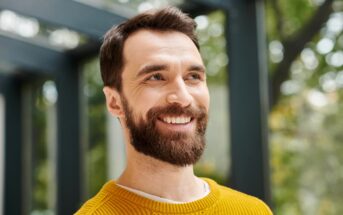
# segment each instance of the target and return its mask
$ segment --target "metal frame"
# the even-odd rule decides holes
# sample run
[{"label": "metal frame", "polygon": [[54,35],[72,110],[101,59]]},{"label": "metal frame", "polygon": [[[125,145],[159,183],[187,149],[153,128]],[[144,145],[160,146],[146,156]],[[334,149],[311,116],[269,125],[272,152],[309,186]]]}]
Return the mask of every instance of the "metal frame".
[{"label": "metal frame", "polygon": [[0,42],[1,46],[0,53],[0,59],[5,60],[16,66],[18,68],[25,68],[39,75],[48,75],[52,76],[63,70],[68,64],[69,59],[64,53],[56,51],[46,48],[35,45],[27,41],[23,41],[0,35]]},{"label": "metal frame", "polygon": [[101,38],[108,29],[115,24],[125,20],[130,16],[124,15],[115,14],[102,10],[71,0],[62,0],[58,1],[54,0],[27,0],[23,1],[7,0],[0,0],[0,9],[9,9],[24,15],[36,18],[44,22],[59,26],[63,26],[74,30],[80,32],[97,40]]},{"label": "metal frame", "polygon": [[269,204],[271,203],[269,171],[268,134],[268,76],[266,52],[266,40],[264,26],[264,6],[262,0],[251,1],[247,0],[241,0],[239,1],[233,1],[227,15],[226,37],[228,42],[227,51],[230,61],[228,70],[229,74],[229,86],[231,141],[231,154],[232,158],[231,171],[231,180],[230,184],[235,188],[246,193],[259,197]]},{"label": "metal frame", "polygon": [[23,198],[25,196],[22,182],[24,166],[23,168],[22,133],[23,130],[22,125],[22,96],[21,89],[22,83],[20,79],[13,77],[0,76],[0,91],[4,95],[5,101],[5,138],[4,142],[5,147],[4,152],[5,160],[4,165],[4,197],[3,214],[22,214],[22,206],[24,205]]},{"label": "metal frame", "polygon": [[[57,177],[56,198],[56,214],[72,214],[81,205],[83,189],[83,176],[82,145],[80,135],[80,74],[79,65],[84,59],[97,53],[102,35],[112,26],[121,22],[131,15],[118,15],[73,1],[63,0],[30,0],[24,1],[0,0],[0,9],[9,9],[21,14],[37,18],[41,21],[60,26],[64,26],[82,33],[91,38],[88,44],[72,51],[62,52],[39,46],[28,41],[24,41],[0,35],[0,59],[4,60],[22,70],[29,71],[39,76],[48,76],[55,80],[58,92],[57,115],[57,160],[56,173]],[[229,80],[232,168],[230,185],[235,188],[258,197],[270,204],[267,123],[268,104],[267,85],[267,71],[265,51],[265,40],[263,16],[263,0],[233,0],[229,1],[219,0],[206,1],[202,0],[192,0],[181,6],[184,10],[194,16],[218,9],[225,11],[227,17],[226,26],[226,35],[228,43],[227,51],[230,61],[228,70],[229,74]],[[21,123],[22,119],[21,110],[23,106],[21,87],[24,82],[29,80],[19,78],[24,74],[11,73],[0,76],[0,93],[5,94],[6,104],[5,138],[6,152],[5,177],[5,195],[4,214],[19,214],[24,213],[24,188],[20,180],[23,175],[22,137],[18,131],[22,130]]]},{"label": "metal frame", "polygon": [[56,186],[56,214],[73,214],[78,208],[78,206],[82,200],[82,195],[84,192],[84,170],[82,158],[83,148],[81,141],[80,108],[80,93],[81,89],[80,82],[80,71],[77,64],[70,64],[70,66],[64,70],[59,72],[55,80],[58,93],[57,110],[57,167],[56,177],[57,175]]}]

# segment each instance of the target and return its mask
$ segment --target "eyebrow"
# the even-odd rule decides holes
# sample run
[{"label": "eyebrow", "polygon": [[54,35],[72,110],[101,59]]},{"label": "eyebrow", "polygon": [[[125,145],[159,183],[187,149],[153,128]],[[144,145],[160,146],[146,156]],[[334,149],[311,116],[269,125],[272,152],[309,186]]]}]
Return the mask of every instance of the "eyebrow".
[{"label": "eyebrow", "polygon": [[191,71],[196,71],[202,73],[206,73],[206,70],[204,66],[200,65],[194,65],[196,64],[189,66],[190,67],[186,70]]},{"label": "eyebrow", "polygon": [[147,65],[145,66],[141,69],[139,71],[137,75],[137,77],[147,74],[152,73],[157,71],[166,70],[168,69],[168,66],[164,64],[155,64],[151,65]]},{"label": "eyebrow", "polygon": [[[169,66],[164,64],[154,64],[150,65],[143,66],[143,68],[138,71],[137,77],[158,71],[167,70],[169,69]],[[187,69],[187,71],[196,71],[200,73],[206,73],[206,70],[204,66],[196,64],[192,64],[194,65],[190,65]]]}]

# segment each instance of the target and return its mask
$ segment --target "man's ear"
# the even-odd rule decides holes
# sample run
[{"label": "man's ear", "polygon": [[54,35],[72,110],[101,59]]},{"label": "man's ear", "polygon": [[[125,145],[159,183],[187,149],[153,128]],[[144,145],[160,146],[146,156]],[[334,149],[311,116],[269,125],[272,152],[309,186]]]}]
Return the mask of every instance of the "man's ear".
[{"label": "man's ear", "polygon": [[121,98],[121,97],[118,91],[113,88],[106,86],[103,89],[103,91],[105,95],[106,101],[106,105],[108,110],[113,116],[118,117],[122,117],[124,114]]}]

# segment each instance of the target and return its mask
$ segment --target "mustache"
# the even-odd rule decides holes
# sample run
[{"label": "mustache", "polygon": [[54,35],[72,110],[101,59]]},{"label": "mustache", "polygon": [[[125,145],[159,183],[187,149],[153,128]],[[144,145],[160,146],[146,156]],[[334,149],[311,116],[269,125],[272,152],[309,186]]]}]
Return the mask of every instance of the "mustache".
[{"label": "mustache", "polygon": [[183,107],[178,104],[171,104],[171,105],[160,107],[162,106],[154,107],[152,108],[148,111],[147,116],[149,120],[154,121],[158,119],[160,115],[185,115],[191,117],[193,120],[194,118],[199,119],[206,118],[207,116],[207,112],[205,107],[197,107],[191,106]]}]

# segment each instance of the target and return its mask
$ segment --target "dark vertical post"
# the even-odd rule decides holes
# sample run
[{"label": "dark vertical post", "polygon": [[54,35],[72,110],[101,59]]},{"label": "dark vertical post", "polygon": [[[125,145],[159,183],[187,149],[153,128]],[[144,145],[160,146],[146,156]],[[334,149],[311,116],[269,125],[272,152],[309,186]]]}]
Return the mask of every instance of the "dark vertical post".
[{"label": "dark vertical post", "polygon": [[5,146],[4,153],[5,160],[4,165],[4,196],[3,214],[23,214],[23,198],[25,195],[23,192],[23,184],[22,177],[23,179],[22,152],[22,98],[21,87],[22,85],[20,80],[13,76],[3,75],[0,78],[0,90],[4,96],[5,100],[5,121],[4,125],[5,131],[5,138],[4,142]]},{"label": "dark vertical post", "polygon": [[24,199],[25,198],[23,206],[23,214],[30,214],[32,209],[32,199],[33,195],[32,191],[33,179],[33,136],[33,114],[34,102],[33,83],[32,85],[33,79],[26,79],[24,84],[23,82],[21,87],[22,93],[22,124],[21,122],[23,135],[22,144],[22,157],[23,163],[22,161],[23,169],[22,176],[23,190],[22,194]]},{"label": "dark vertical post", "polygon": [[231,186],[241,191],[258,197],[270,204],[270,186],[269,177],[267,121],[268,115],[268,97],[267,92],[268,77],[265,46],[266,46],[266,41],[264,26],[264,5],[262,0],[234,0],[230,2],[230,9],[227,13],[226,32],[229,61],[229,81],[231,137],[232,146],[231,151],[232,159]]},{"label": "dark vertical post", "polygon": [[57,107],[57,163],[56,212],[57,215],[73,214],[79,207],[81,200],[81,194],[83,185],[81,176],[82,174],[81,152],[82,154],[80,139],[80,82],[78,66],[71,63],[64,70],[59,72],[56,76],[56,85],[58,94]]}]

